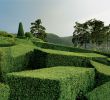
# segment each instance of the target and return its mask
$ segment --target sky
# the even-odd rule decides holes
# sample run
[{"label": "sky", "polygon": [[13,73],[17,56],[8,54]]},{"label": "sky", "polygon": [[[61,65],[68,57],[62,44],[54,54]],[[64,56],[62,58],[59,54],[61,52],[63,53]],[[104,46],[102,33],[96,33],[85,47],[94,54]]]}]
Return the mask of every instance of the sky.
[{"label": "sky", "polygon": [[0,30],[3,30],[12,33],[17,33],[18,29],[18,26],[19,22],[22,22],[24,27],[24,30],[25,32],[30,31],[31,22],[33,22],[37,19],[41,19],[42,21],[42,25],[46,27],[46,32],[55,34],[62,37],[66,36],[70,36],[73,35],[74,28],[73,27],[75,24],[75,22],[79,22],[81,23],[94,18],[104,21],[106,25],[110,23],[110,0],[0,0]]}]

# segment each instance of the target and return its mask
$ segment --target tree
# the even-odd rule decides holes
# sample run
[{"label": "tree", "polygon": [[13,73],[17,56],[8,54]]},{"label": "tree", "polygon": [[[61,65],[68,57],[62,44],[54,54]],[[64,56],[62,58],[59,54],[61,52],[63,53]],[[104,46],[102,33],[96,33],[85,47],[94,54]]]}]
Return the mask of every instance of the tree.
[{"label": "tree", "polygon": [[78,35],[74,34],[73,35],[72,41],[74,45],[74,47],[76,47],[78,46]]},{"label": "tree", "polygon": [[76,44],[74,45],[78,45],[83,46],[85,43],[85,47],[86,49],[86,44],[89,42],[90,38],[90,34],[87,29],[87,24],[85,23],[82,24],[77,22],[75,24],[77,25],[74,26],[75,30],[73,33],[73,37],[72,42]]},{"label": "tree", "polygon": [[103,38],[102,38],[104,35],[103,28],[104,30],[104,22],[100,21],[101,20],[92,19],[86,22],[86,23],[88,27],[87,29],[88,29],[91,35],[91,42],[94,44],[99,45],[103,42]]},{"label": "tree", "polygon": [[106,42],[106,47],[108,50],[109,44],[110,32],[110,25],[106,26],[105,26],[103,30],[105,34],[105,38],[104,38]]},{"label": "tree", "polygon": [[17,37],[22,38],[25,36],[24,33],[24,31],[23,26],[21,21],[19,24],[18,30]]},{"label": "tree", "polygon": [[[94,19],[93,19],[86,21],[86,22],[81,24],[81,23],[76,22],[74,27],[75,29],[73,33],[73,34],[77,35],[78,39],[78,41],[81,45],[85,44],[85,49],[86,47],[86,43],[90,43],[98,45],[103,44],[101,43],[105,40],[103,38],[105,37],[104,30],[104,23],[102,21]],[[74,40],[74,37],[73,38]]]},{"label": "tree", "polygon": [[34,34],[33,35],[37,37],[38,38],[43,39],[41,40],[45,40],[46,36],[45,30],[46,30],[44,26],[42,26],[42,24],[41,19],[37,19],[35,22],[31,23],[31,25],[30,32]]}]

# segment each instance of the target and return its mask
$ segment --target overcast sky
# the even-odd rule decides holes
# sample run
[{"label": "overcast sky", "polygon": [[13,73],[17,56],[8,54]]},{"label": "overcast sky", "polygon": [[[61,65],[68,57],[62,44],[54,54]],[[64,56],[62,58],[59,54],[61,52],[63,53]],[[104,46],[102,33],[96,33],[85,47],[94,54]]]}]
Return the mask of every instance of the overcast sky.
[{"label": "overcast sky", "polygon": [[47,29],[46,31],[50,33],[54,33],[60,36],[68,36],[72,35],[73,31],[74,31],[73,27],[75,22],[77,21],[79,22],[83,22],[90,19],[95,18],[103,21],[107,24],[109,24],[110,22],[110,0],[0,0],[0,30],[4,30],[9,32],[16,33],[18,28],[18,23],[21,22],[23,23],[24,28],[25,32],[28,31],[30,31],[30,23],[34,21],[39,18],[41,19],[43,24],[46,28]]}]

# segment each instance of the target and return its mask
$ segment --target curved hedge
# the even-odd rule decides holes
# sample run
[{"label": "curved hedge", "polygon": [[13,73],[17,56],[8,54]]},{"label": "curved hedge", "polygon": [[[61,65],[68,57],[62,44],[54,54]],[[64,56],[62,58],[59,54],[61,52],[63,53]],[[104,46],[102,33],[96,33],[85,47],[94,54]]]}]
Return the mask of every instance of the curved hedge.
[{"label": "curved hedge", "polygon": [[47,49],[59,50],[63,51],[76,52],[90,53],[94,52],[93,51],[79,48],[75,48],[67,46],[64,46],[52,43],[44,42],[33,41],[34,44],[39,47]]},{"label": "curved hedge", "polygon": [[88,99],[89,100],[110,100],[110,82],[106,82],[106,83],[96,88],[92,91],[86,94],[86,96]]},{"label": "curved hedge", "polygon": [[13,34],[8,33],[4,31],[0,31],[0,37],[9,37],[13,38],[14,37]]},{"label": "curved hedge", "polygon": [[7,82],[9,85],[11,92],[10,99],[8,100],[18,100],[18,98],[21,100],[76,100],[80,94],[81,90],[83,94],[83,95],[93,88],[94,82],[95,72],[94,74],[94,69],[90,68],[84,68],[76,67],[78,68],[73,67],[69,67],[69,65],[67,68],[62,66],[60,67],[61,66],[57,67],[47,68],[36,70],[24,71],[20,72],[16,72],[7,74]]},{"label": "curved hedge", "polygon": [[8,86],[9,85],[7,85],[0,83],[0,100],[8,100],[10,94],[9,90],[10,90]]},{"label": "curved hedge", "polygon": [[0,37],[0,47],[7,47],[15,45],[15,39],[14,38],[4,37]]},{"label": "curved hedge", "polygon": [[19,44],[21,43],[18,44],[14,46],[8,47],[4,47],[0,48],[1,52],[2,50],[1,56],[2,54],[0,61],[0,70],[1,68],[0,75],[1,73],[3,77],[1,78],[3,79],[5,78],[5,74],[9,72],[19,71],[24,70],[28,68],[29,61],[32,51],[37,47],[33,45],[29,45],[24,43],[23,45],[23,43]]},{"label": "curved hedge", "polygon": [[57,50],[46,49],[42,49],[38,48],[40,49],[35,49],[33,53],[33,57],[32,55],[33,58],[30,59],[32,59],[31,63],[32,61],[32,67],[35,68],[44,68],[54,66],[60,66],[58,65],[65,66],[77,66],[82,67],[80,66],[85,67],[91,67],[90,61],[88,61],[93,59],[96,60],[96,59],[105,60],[106,58],[107,57],[98,54],[92,53],[83,53],[69,52]]},{"label": "curved hedge", "polygon": [[93,61],[91,61],[92,66],[96,69],[96,85],[99,85],[104,83],[105,82],[110,81],[110,66],[97,62]]}]

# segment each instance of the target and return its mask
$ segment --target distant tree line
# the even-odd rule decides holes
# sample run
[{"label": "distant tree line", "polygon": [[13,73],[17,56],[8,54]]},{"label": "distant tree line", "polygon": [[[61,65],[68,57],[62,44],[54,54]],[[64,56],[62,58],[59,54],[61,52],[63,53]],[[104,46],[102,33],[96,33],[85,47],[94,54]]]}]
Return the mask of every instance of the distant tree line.
[{"label": "distant tree line", "polygon": [[87,44],[91,44],[94,45],[99,46],[103,43],[106,42],[106,47],[110,46],[109,45],[110,29],[110,25],[106,26],[105,26],[103,21],[98,20],[94,19],[90,19],[92,20],[89,20],[83,23],[80,23],[76,22],[74,28],[75,29],[73,33],[73,37],[72,41],[75,47],[80,46],[78,47],[84,46],[86,49],[87,45]]}]

